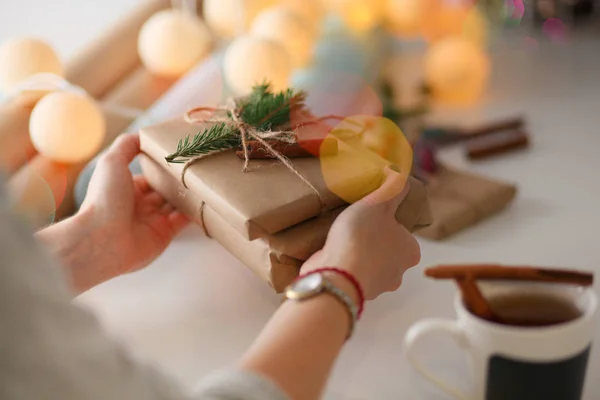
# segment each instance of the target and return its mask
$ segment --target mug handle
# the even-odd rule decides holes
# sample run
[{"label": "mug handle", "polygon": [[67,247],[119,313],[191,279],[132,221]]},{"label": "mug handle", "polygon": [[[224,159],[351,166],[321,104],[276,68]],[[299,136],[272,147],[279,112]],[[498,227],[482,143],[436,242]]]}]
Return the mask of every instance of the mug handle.
[{"label": "mug handle", "polygon": [[414,349],[419,340],[428,334],[433,333],[442,332],[450,335],[456,342],[459,346],[464,348],[468,346],[468,340],[463,331],[455,320],[443,319],[429,319],[418,322],[410,327],[405,336],[404,343],[404,350],[409,363],[426,379],[454,398],[462,400],[470,400],[468,396],[460,389],[445,382],[437,377],[424,367],[414,354]]}]

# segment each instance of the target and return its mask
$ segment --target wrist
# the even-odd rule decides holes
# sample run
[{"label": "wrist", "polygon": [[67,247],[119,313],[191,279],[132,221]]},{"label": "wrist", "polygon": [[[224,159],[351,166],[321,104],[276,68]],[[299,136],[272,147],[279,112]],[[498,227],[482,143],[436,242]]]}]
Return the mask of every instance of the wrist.
[{"label": "wrist", "polygon": [[113,277],[110,270],[104,262],[102,247],[95,239],[99,236],[103,236],[94,226],[93,214],[90,209],[78,213],[69,218],[59,222],[37,233],[36,236],[60,263],[76,291],[80,293],[89,289]]},{"label": "wrist", "polygon": [[357,306],[360,307],[360,295],[359,291],[351,281],[347,278],[342,275],[329,271],[324,271],[323,274],[326,279],[338,288],[346,293]]},{"label": "wrist", "polygon": [[312,274],[319,273],[323,275],[326,279],[347,295],[356,306],[358,311],[357,316],[357,320],[360,319],[363,312],[365,299],[364,291],[362,285],[352,273],[346,270],[334,267],[319,267],[317,268],[311,268],[307,270],[303,268],[300,275],[297,280]]}]

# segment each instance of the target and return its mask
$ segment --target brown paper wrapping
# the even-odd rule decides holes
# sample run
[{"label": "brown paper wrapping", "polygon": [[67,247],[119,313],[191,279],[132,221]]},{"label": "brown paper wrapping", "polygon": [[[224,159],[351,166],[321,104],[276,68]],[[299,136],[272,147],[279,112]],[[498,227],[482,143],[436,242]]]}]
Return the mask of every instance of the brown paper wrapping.
[{"label": "brown paper wrapping", "polygon": [[[154,103],[172,84],[174,80],[156,77],[140,67],[110,93],[102,104],[107,124],[106,135],[103,147],[108,145],[131,124],[135,116],[120,111],[119,106],[144,110]],[[64,165],[52,161],[38,154],[32,160],[13,175],[9,182],[9,189],[23,187],[24,181],[29,180],[32,173],[38,174],[44,178],[59,204],[56,214],[55,219],[59,220],[71,214],[74,210],[74,196],[73,189],[77,178],[88,162]],[[39,202],[29,200],[25,212],[34,215],[43,215],[48,205],[43,198]],[[47,223],[47,218],[37,218],[34,227],[38,228]],[[44,189],[32,188],[30,193],[41,193]],[[40,181],[31,181],[29,185],[39,185]]]},{"label": "brown paper wrapping", "polygon": [[430,206],[433,220],[431,225],[423,229],[417,231],[417,235],[436,240],[440,240],[448,237],[500,211],[509,205],[516,195],[517,189],[514,185],[468,173],[457,171],[447,167],[442,167],[439,175],[434,178],[427,187]]},{"label": "brown paper wrapping", "polygon": [[[277,292],[281,292],[297,275],[301,264],[323,246],[331,225],[344,206],[303,222],[272,235],[266,235],[251,241],[247,240],[216,212],[206,205],[201,213],[202,199],[183,188],[179,180],[166,165],[161,165],[147,156],[141,155],[140,162],[143,172],[150,185],[168,201],[196,222],[204,225],[209,234],[261,278],[272,286]],[[403,208],[402,218],[410,223],[411,219],[403,214],[417,214],[421,212],[424,192],[423,186],[415,180],[411,180],[411,191],[407,197],[412,199]],[[416,226],[408,224],[407,229],[412,231]],[[417,219],[413,217],[413,223],[417,223]]]},{"label": "brown paper wrapping", "polygon": [[[83,88],[92,96],[96,98],[102,98],[114,88],[138,67],[140,63],[137,51],[137,37],[142,24],[154,13],[169,6],[170,2],[166,0],[150,0],[144,2],[120,20],[70,61],[66,67],[65,78],[70,82]],[[30,114],[34,103],[29,104],[18,98],[0,107],[0,168],[9,175],[15,172],[36,153],[29,137],[28,127]]]},{"label": "brown paper wrapping", "polygon": [[[316,187],[325,201],[322,205],[318,197],[310,187],[279,162],[270,160],[252,160],[250,172],[242,172],[243,161],[235,155],[233,150],[224,152],[207,157],[191,166],[185,174],[185,181],[193,195],[203,199],[209,207],[224,219],[247,240],[274,234],[318,215],[323,211],[329,211],[346,204],[329,189],[350,187],[360,189],[359,198],[376,189],[383,180],[382,168],[369,157],[340,141],[337,157],[343,167],[329,174],[327,184],[323,177],[319,160],[313,157],[292,159],[293,166]],[[163,123],[144,128],[140,132],[142,151],[178,177],[182,172],[183,164],[166,164],[165,157],[175,150],[179,139],[197,132],[207,126],[201,124],[189,125],[181,117]],[[421,206],[426,207],[426,199],[421,199]]]}]

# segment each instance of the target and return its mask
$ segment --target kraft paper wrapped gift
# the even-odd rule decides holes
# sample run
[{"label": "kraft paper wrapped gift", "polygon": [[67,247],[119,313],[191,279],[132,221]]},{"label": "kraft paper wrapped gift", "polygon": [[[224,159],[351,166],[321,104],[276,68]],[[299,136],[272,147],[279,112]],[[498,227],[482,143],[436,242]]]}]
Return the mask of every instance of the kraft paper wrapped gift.
[{"label": "kraft paper wrapped gift", "polygon": [[[301,264],[323,246],[330,227],[337,216],[345,207],[340,207],[281,231],[273,235],[266,235],[251,241],[248,240],[233,228],[230,224],[211,208],[203,203],[200,197],[182,187],[181,183],[172,170],[142,154],[140,162],[143,172],[150,185],[174,206],[183,212],[198,224],[203,224],[208,234],[247,266],[263,280],[267,282],[278,292],[282,292],[285,288],[297,275]],[[423,207],[425,196],[424,186],[417,181],[411,178],[411,191],[401,206],[400,219],[405,227],[412,231],[428,217],[428,209]]]},{"label": "kraft paper wrapped gift", "polygon": [[[368,156],[342,141],[338,141],[338,153],[334,157],[338,157],[335,169],[329,176],[326,184],[322,173],[320,159],[312,157],[290,159],[293,165],[318,191],[322,201],[310,187],[280,162],[271,160],[252,160],[250,164],[251,172],[242,172],[243,161],[235,155],[235,150],[226,151],[206,157],[192,165],[185,173],[185,181],[191,193],[201,199],[247,240],[251,240],[273,234],[346,204],[346,202],[334,194],[351,187],[355,198],[361,198],[379,187],[384,179],[382,165],[375,162]],[[203,130],[209,124],[189,124],[182,117],[140,129],[141,150],[178,178],[184,169],[184,164],[167,164],[164,158],[175,150],[180,139]],[[420,216],[426,226],[429,214],[425,212]],[[427,209],[426,195],[419,205]]]},{"label": "kraft paper wrapped gift", "polygon": [[438,175],[433,178],[427,185],[428,195],[433,221],[431,225],[418,231],[418,235],[435,240],[440,240],[448,237],[506,208],[516,196],[517,189],[514,185],[485,177],[452,169],[448,167],[442,167]]}]

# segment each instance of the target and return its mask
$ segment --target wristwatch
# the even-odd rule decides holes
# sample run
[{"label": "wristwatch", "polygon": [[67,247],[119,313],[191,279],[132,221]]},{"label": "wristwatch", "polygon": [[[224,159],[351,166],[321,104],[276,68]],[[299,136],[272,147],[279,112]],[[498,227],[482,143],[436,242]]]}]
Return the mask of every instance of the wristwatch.
[{"label": "wristwatch", "polygon": [[285,289],[285,295],[287,299],[297,301],[304,301],[321,294],[328,294],[332,295],[342,303],[346,308],[350,317],[350,327],[347,339],[351,337],[357,320],[358,308],[350,296],[327,279],[323,273],[312,273],[300,278]]}]

